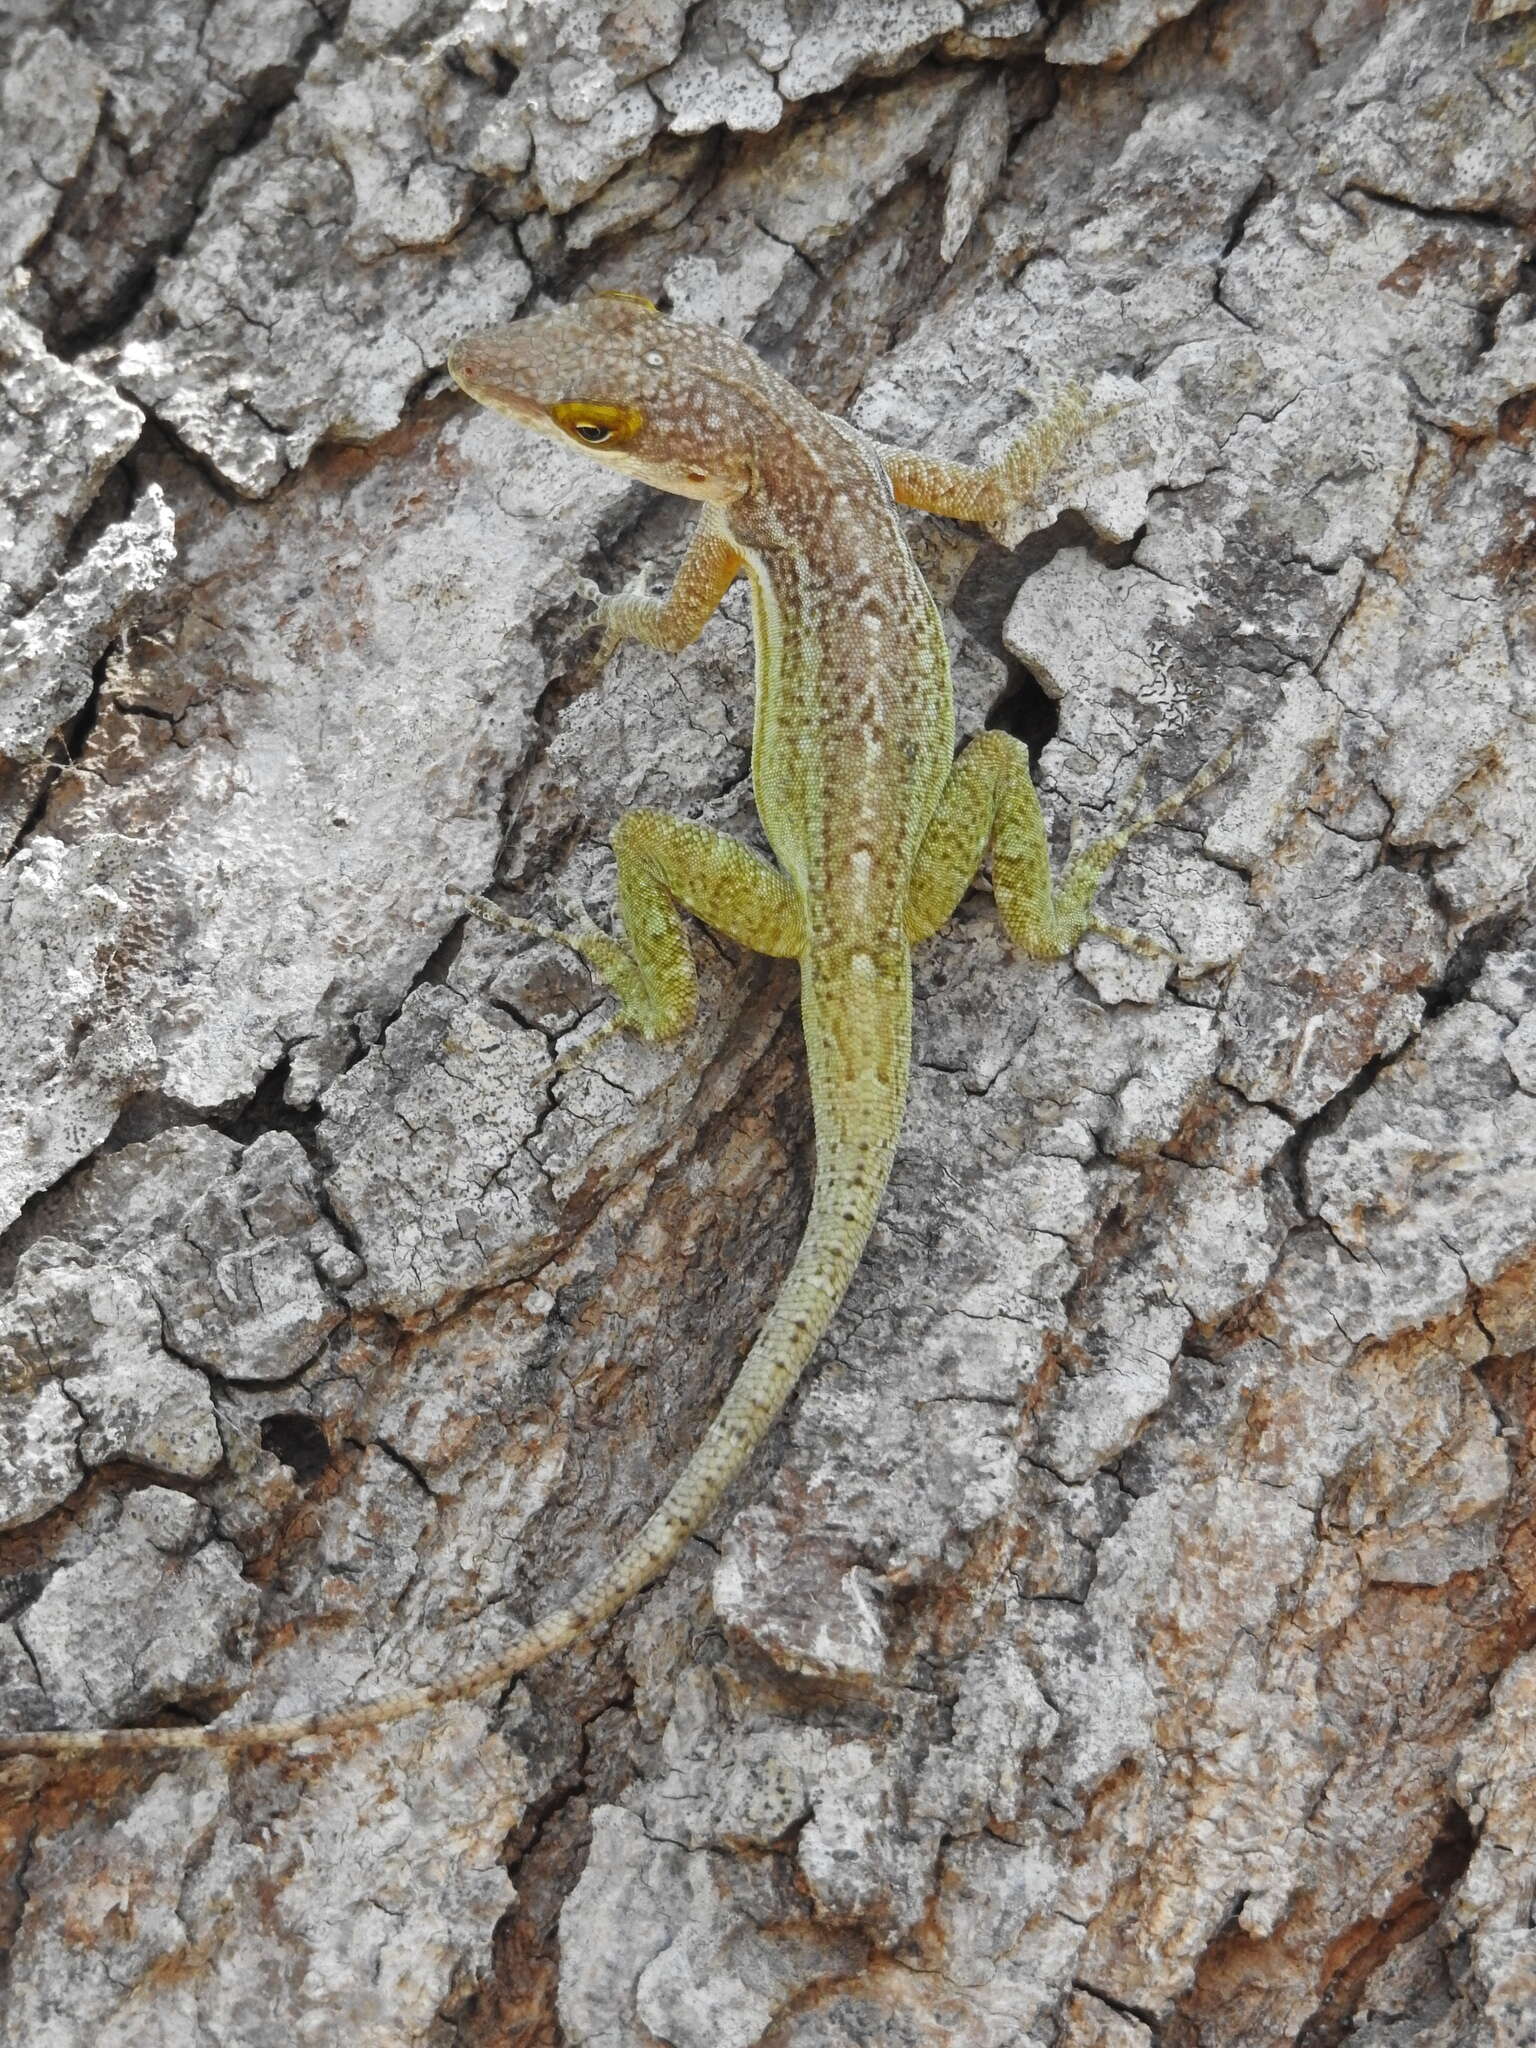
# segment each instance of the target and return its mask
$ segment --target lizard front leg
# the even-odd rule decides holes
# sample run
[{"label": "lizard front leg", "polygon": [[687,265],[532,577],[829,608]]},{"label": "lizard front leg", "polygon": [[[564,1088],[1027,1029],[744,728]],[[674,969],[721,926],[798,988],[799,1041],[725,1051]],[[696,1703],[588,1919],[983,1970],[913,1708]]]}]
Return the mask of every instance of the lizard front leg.
[{"label": "lizard front leg", "polygon": [[1059,884],[1052,883],[1044,823],[1023,745],[1010,735],[988,730],[973,740],[957,758],[920,847],[908,893],[907,934],[914,945],[932,934],[951,916],[974,879],[991,844],[994,894],[1008,936],[1029,956],[1044,960],[1062,958],[1087,932],[1100,932],[1137,951],[1164,952],[1150,941],[1099,922],[1092,915],[1093,898],[1111,863],[1135,834],[1163,820],[1204,791],[1230,764],[1234,749],[1225,749],[1171,796],[1144,814],[1132,812],[1139,781],[1108,831],[1072,855]]},{"label": "lizard front leg", "polygon": [[896,502],[927,512],[1000,529],[1011,514],[1037,497],[1045,480],[1066,452],[1118,408],[1091,409],[1086,388],[1075,381],[1058,389],[1001,457],[986,467],[871,443],[889,477]]},{"label": "lizard front leg", "polygon": [[645,595],[643,570],[629,590],[599,599],[596,616],[604,632],[597,659],[600,668],[627,637],[672,654],[696,640],[744,563],[711,509],[706,509],[697,523],[687,551],[664,600]]},{"label": "lizard front leg", "polygon": [[780,959],[800,956],[805,930],[799,901],[786,876],[743,844],[708,827],[645,808],[624,815],[613,836],[623,941],[597,931],[567,932],[508,915],[479,898],[469,898],[469,907],[492,924],[563,944],[583,957],[620,1001],[612,1028],[633,1031],[651,1043],[675,1039],[694,1019],[697,1003],[697,973],[680,906],[750,950]]}]

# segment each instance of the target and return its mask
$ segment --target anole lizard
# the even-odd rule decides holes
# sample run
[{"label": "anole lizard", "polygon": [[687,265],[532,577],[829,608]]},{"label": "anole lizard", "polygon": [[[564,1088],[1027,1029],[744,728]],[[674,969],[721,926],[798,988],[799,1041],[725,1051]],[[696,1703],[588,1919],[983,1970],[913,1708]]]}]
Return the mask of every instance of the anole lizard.
[{"label": "anole lizard", "polygon": [[602,600],[603,658],[626,636],[670,652],[694,641],[742,569],[750,580],[757,667],[753,767],[755,801],[777,865],[704,826],[645,809],[625,816],[614,834],[622,937],[553,933],[476,903],[489,920],[572,945],[619,999],[615,1025],[656,1043],[677,1038],[695,1016],[697,978],[680,908],[757,953],[797,960],[816,1140],[814,1196],[802,1240],[783,1287],[717,1416],[665,1499],[608,1570],[487,1663],[458,1677],[347,1708],[237,1726],[31,1731],[0,1734],[0,1754],[248,1746],[373,1727],[500,1684],[583,1636],[657,1576],[704,1522],[782,1409],[846,1291],[875,1219],[902,1123],[910,1058],[911,950],[949,920],[991,849],[996,904],[1011,940],[1032,959],[1060,959],[1090,930],[1145,945],[1094,920],[1091,902],[1108,865],[1134,834],[1200,794],[1227,764],[1226,753],[1144,817],[1121,815],[1051,883],[1046,836],[1023,745],[1002,731],[984,731],[955,758],[950,668],[938,611],[905,542],[897,505],[994,526],[1033,495],[1052,464],[1089,423],[1080,393],[1068,389],[993,466],[982,468],[877,445],[817,408],[743,345],[714,330],[669,319],[632,294],[603,294],[461,341],[449,354],[450,373],[472,398],[611,467],[704,505],[689,548],[664,600],[632,591]]}]

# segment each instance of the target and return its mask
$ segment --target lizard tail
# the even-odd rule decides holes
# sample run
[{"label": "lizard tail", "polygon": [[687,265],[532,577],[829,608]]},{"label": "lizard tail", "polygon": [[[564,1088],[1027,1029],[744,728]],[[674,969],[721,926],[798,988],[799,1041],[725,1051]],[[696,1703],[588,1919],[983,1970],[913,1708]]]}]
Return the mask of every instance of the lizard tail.
[{"label": "lizard tail", "polygon": [[456,1677],[340,1709],[230,1726],[40,1730],[0,1733],[0,1755],[235,1749],[284,1744],[385,1725],[503,1684],[597,1627],[662,1572],[711,1513],[781,1411],[841,1302],[868,1238],[890,1169],[905,1099],[910,1035],[910,973],[901,962],[905,992],[888,988],[883,1015],[835,1015],[808,975],[802,1003],[817,1136],[817,1169],[810,1215],[789,1274],[719,1411],[666,1497],[610,1567],[572,1599],[520,1634],[500,1656]]}]

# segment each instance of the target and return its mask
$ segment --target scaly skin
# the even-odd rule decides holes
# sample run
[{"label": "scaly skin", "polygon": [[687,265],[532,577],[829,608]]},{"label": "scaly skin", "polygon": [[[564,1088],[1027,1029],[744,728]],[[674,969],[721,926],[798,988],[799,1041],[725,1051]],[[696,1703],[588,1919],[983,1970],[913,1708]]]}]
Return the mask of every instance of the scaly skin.
[{"label": "scaly skin", "polygon": [[676,1038],[696,1014],[696,973],[679,906],[752,950],[798,961],[818,1160],[809,1220],[787,1280],[717,1417],[663,1502],[606,1573],[483,1666],[439,1683],[345,1709],[239,1726],[48,1731],[0,1735],[0,1753],[243,1747],[375,1727],[500,1684],[587,1633],[660,1573],[707,1518],[781,1410],[843,1297],[873,1225],[902,1123],[910,1057],[911,949],[950,918],[991,846],[996,903],[1011,940],[1033,959],[1059,959],[1090,929],[1093,892],[1127,839],[1209,785],[1226,757],[1145,818],[1121,818],[1051,885],[1046,837],[1023,746],[1004,733],[984,732],[954,760],[950,672],[938,612],[906,546],[895,504],[995,525],[1024,502],[1087,420],[1080,395],[1071,389],[988,470],[876,446],[822,413],[740,344],[715,331],[666,320],[644,300],[603,295],[460,342],[448,366],[469,395],[628,474],[704,502],[691,547],[665,600],[631,592],[603,601],[604,654],[626,636],[672,652],[694,640],[741,569],[751,581],[757,662],[753,772],[757,806],[778,866],[703,826],[644,810],[625,817],[614,838],[623,939],[549,932],[476,903],[492,922],[561,939],[580,953],[619,998],[616,1024],[654,1042]]}]

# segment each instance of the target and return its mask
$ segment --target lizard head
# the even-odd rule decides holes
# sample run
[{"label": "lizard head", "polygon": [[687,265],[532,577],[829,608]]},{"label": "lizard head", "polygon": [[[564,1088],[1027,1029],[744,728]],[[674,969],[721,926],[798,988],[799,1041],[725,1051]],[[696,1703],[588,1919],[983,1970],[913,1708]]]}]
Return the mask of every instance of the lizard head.
[{"label": "lizard head", "polygon": [[717,330],[667,319],[648,301],[626,292],[591,295],[560,309],[467,336],[449,349],[448,371],[469,396],[527,426],[658,488],[724,505],[749,488],[753,471],[752,435],[758,409],[742,402],[763,389],[765,373],[749,350]]}]

